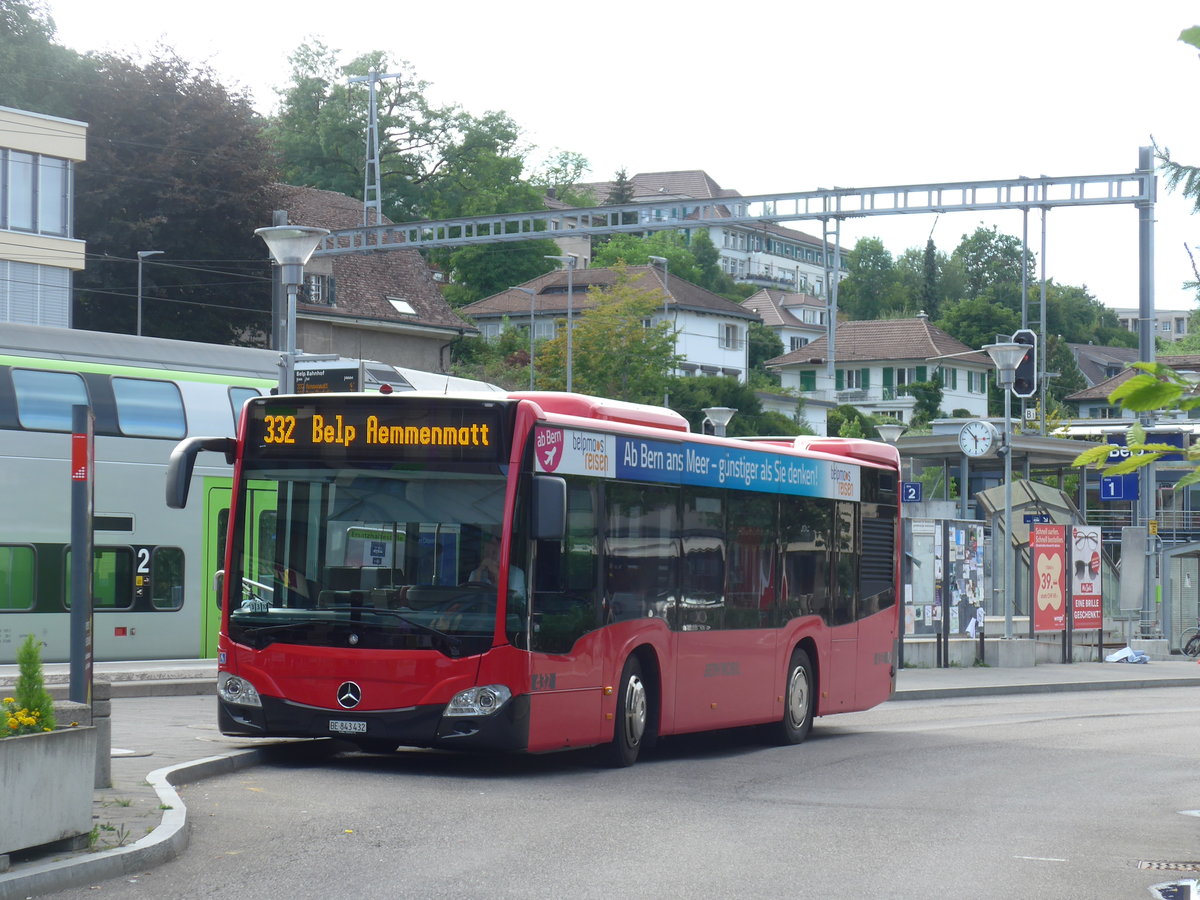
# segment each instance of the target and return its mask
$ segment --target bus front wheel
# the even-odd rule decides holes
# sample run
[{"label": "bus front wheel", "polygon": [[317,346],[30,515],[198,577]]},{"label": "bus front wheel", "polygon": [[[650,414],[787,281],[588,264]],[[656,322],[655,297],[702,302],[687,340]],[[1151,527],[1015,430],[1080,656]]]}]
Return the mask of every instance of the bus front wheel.
[{"label": "bus front wheel", "polygon": [[788,667],[784,700],[783,718],[772,727],[773,735],[777,743],[789,745],[803,742],[811,730],[815,708],[815,685],[810,658],[805,650],[798,648],[793,651]]},{"label": "bus front wheel", "polygon": [[649,718],[649,700],[640,662],[636,656],[630,656],[625,663],[619,684],[613,741],[606,747],[605,760],[611,767],[628,767],[637,760],[647,734]]}]

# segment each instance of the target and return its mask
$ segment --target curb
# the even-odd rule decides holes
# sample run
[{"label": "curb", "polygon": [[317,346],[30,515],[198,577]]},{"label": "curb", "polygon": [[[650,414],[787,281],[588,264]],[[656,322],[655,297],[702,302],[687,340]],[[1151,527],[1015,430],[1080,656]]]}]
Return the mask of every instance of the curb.
[{"label": "curb", "polygon": [[0,876],[0,900],[19,900],[38,894],[50,893],[153,868],[178,856],[188,845],[187,809],[174,787],[253,766],[261,762],[266,748],[241,750],[155,770],[147,776],[147,781],[155,790],[164,809],[161,822],[150,834],[128,846],[115,848],[87,856],[70,858],[38,865]]},{"label": "curb", "polygon": [[1048,682],[996,685],[963,686],[959,687],[897,690],[889,700],[917,700],[963,698],[1025,694],[1036,694],[1157,688],[1162,687],[1200,687],[1200,677],[1180,677],[1138,681],[1069,682],[1064,683]]}]

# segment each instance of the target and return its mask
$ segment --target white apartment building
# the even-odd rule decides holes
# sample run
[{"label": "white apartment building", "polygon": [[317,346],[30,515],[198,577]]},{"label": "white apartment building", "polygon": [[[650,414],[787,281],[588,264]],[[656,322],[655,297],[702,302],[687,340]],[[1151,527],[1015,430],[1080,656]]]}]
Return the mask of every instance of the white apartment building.
[{"label": "white apartment building", "polygon": [[[749,365],[747,333],[750,323],[760,321],[758,314],[679,277],[665,275],[660,268],[649,266],[628,266],[626,272],[635,287],[656,292],[663,297],[663,306],[646,324],[656,324],[666,319],[675,338],[676,353],[685,358],[673,375],[722,375],[746,382]],[[485,338],[496,338],[505,327],[526,330],[532,325],[535,339],[554,338],[558,327],[566,321],[568,302],[568,279],[566,270],[557,270],[461,308],[458,312],[472,319]],[[611,268],[576,269],[571,286],[571,312],[573,320],[596,304],[588,289],[609,287],[616,283],[618,272]]]},{"label": "white apartment building", "polygon": [[[1153,312],[1155,317],[1154,330],[1155,336],[1164,340],[1172,341],[1180,339],[1188,334],[1188,320],[1192,310],[1186,309],[1157,309]],[[1139,312],[1138,308],[1120,308],[1114,310],[1122,327],[1138,334]]]},{"label": "white apartment building", "polygon": [[0,233],[0,321],[66,327],[71,325],[72,273],[85,267],[85,242],[73,238],[73,201],[74,165],[86,159],[86,123],[0,106]]}]

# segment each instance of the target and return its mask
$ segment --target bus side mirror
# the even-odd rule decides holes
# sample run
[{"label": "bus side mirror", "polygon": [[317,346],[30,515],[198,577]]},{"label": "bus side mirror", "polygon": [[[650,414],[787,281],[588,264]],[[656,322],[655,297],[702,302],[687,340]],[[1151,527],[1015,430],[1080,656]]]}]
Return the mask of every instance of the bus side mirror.
[{"label": "bus side mirror", "polygon": [[533,539],[538,540],[560,541],[564,538],[566,529],[566,482],[562,477],[543,475],[535,475],[533,482]]},{"label": "bus side mirror", "polygon": [[166,475],[166,503],[169,508],[182,509],[186,507],[191,478],[195,463],[196,457],[201,450],[206,450],[224,453],[227,462],[232,464],[236,453],[236,443],[234,439],[226,437],[194,437],[180,441],[172,451],[168,463]]}]

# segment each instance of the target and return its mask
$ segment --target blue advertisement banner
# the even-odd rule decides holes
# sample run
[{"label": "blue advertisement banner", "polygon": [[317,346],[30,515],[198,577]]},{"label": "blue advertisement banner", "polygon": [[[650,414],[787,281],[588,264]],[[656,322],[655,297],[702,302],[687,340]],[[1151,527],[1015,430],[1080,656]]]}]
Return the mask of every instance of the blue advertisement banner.
[{"label": "blue advertisement banner", "polygon": [[772,453],[746,448],[704,444],[679,443],[542,426],[535,434],[535,455],[539,471],[613,478],[727,488],[857,501],[860,497],[860,466]]}]

